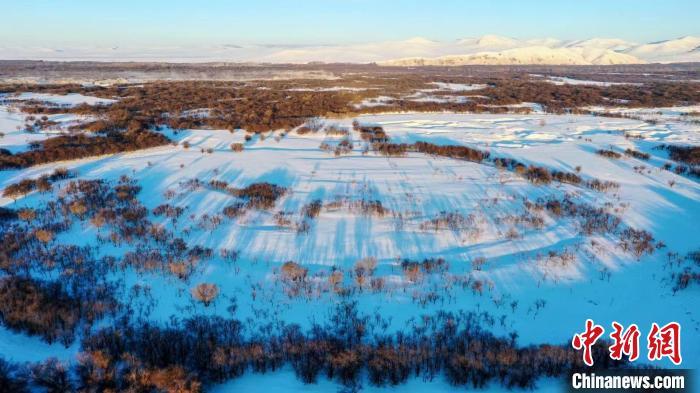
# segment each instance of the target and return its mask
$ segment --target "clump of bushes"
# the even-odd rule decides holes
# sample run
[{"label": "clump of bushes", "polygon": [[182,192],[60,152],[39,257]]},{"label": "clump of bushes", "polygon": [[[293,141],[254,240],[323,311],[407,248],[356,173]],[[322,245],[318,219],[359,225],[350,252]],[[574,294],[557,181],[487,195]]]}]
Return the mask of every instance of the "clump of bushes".
[{"label": "clump of bushes", "polygon": [[286,188],[265,182],[260,183],[254,183],[244,188],[232,190],[233,195],[241,198],[247,200],[247,206],[258,209],[269,209],[273,207],[278,199],[286,193]]},{"label": "clump of bushes", "polygon": [[651,156],[650,154],[627,148],[624,153],[628,156],[643,160],[649,160]]},{"label": "clump of bushes", "polygon": [[244,149],[244,144],[242,143],[234,143],[230,145],[232,151],[237,152],[242,152]]},{"label": "clump of bushes", "polygon": [[442,156],[452,158],[462,159],[476,162],[480,162],[489,157],[489,153],[485,152],[465,146],[460,146],[448,145],[442,146],[420,141],[414,144],[415,151],[431,155]]},{"label": "clump of bushes", "polygon": [[385,143],[387,142],[379,143],[372,143],[372,149],[377,152],[383,155],[392,157],[398,157],[405,156],[408,151],[412,149],[412,146],[408,144],[403,144]]},{"label": "clump of bushes", "polygon": [[655,242],[653,235],[647,231],[643,230],[638,230],[631,228],[625,228],[620,234],[620,247],[626,252],[630,252],[638,258],[645,254],[651,254],[659,244]]},{"label": "clump of bushes", "polygon": [[437,231],[446,230],[459,231],[470,227],[474,225],[474,220],[472,215],[466,216],[456,212],[447,212],[443,211],[433,218],[420,224],[420,229],[424,231],[429,230]]},{"label": "clump of bushes", "polygon": [[[689,252],[684,258],[678,258],[678,266],[672,266],[674,269],[671,274],[671,278],[673,285],[673,291],[675,292],[686,289],[692,285],[700,284],[700,251]],[[676,268],[680,268],[680,270],[676,270]]]},{"label": "clump of bushes", "polygon": [[605,149],[601,149],[596,151],[596,155],[597,154],[604,157],[612,159],[619,159],[623,156],[622,155],[612,150]]},{"label": "clump of bushes", "polygon": [[414,261],[406,259],[402,260],[401,266],[405,271],[411,269],[418,269],[427,274],[438,273],[446,272],[449,267],[448,263],[442,258],[428,258],[421,261]]},{"label": "clump of bushes", "polygon": [[42,192],[47,192],[51,190],[52,186],[51,184],[56,181],[63,180],[75,177],[76,173],[65,168],[56,168],[51,174],[43,175],[36,179],[24,179],[17,183],[12,184],[6,187],[3,191],[3,196],[15,198],[19,196],[25,195],[35,190]]},{"label": "clump of bushes", "polygon": [[535,184],[550,184],[553,178],[551,172],[547,169],[543,167],[533,166],[529,166],[525,172],[525,176],[527,180]]},{"label": "clump of bushes", "polygon": [[302,207],[302,212],[303,216],[307,218],[312,219],[317,218],[320,213],[323,205],[321,199],[316,199]]},{"label": "clump of bushes", "polygon": [[242,202],[236,202],[234,203],[229,205],[224,208],[222,212],[226,217],[231,218],[235,218],[240,216],[244,214],[245,210],[245,204]]},{"label": "clump of bushes", "polygon": [[358,132],[359,132],[362,139],[372,144],[379,143],[388,143],[390,138],[389,137],[381,126],[363,125],[356,121],[353,121],[353,129]]},{"label": "clump of bushes", "polygon": [[194,299],[203,303],[207,307],[216,299],[219,294],[219,288],[216,284],[208,283],[201,283],[191,289],[191,294]]}]

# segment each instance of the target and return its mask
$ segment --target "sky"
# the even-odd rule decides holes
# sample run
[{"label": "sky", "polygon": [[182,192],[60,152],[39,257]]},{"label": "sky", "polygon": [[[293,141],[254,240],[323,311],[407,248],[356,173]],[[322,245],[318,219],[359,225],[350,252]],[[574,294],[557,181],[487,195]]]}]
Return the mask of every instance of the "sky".
[{"label": "sky", "polygon": [[327,45],[403,39],[419,37],[443,41],[494,34],[523,39],[551,37],[562,39],[583,39],[595,37],[620,38],[639,43],[700,34],[700,24],[696,21],[700,12],[700,1],[696,0],[483,0],[285,0],[210,1],[157,0],[0,0],[0,45],[139,45],[244,44],[289,45]]}]

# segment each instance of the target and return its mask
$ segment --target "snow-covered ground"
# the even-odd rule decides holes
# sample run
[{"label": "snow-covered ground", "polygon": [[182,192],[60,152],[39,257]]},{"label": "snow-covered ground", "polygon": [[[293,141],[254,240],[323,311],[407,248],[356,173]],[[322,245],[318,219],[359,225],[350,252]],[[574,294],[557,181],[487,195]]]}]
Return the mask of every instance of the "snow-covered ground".
[{"label": "snow-covered ground", "polygon": [[[545,80],[556,85],[579,85],[596,86],[605,87],[617,85],[623,85],[627,84],[636,85],[640,85],[637,83],[625,83],[607,82],[577,79],[566,77],[552,76],[548,76]],[[545,76],[537,74],[531,74],[531,76],[539,78],[545,78]]]},{"label": "snow-covered ground", "polygon": [[8,150],[13,153],[24,151],[28,149],[30,143],[40,141],[57,135],[65,131],[69,127],[87,121],[90,117],[70,114],[61,114],[47,115],[48,120],[56,123],[56,125],[44,130],[39,130],[31,132],[27,132],[25,119],[27,115],[14,108],[4,105],[0,105],[0,136],[0,147]]},{"label": "snow-covered ground", "polygon": [[354,104],[357,109],[363,108],[383,106],[389,105],[395,100],[393,97],[383,96],[379,96],[377,97],[369,98],[364,100],[358,104]]},{"label": "snow-covered ground", "polygon": [[[431,82],[430,85],[436,86],[435,88],[419,89],[413,93],[402,98],[410,101],[419,102],[450,103],[465,103],[475,98],[489,98],[478,94],[462,95],[439,95],[434,93],[441,92],[448,92],[463,93],[477,90],[481,90],[489,86],[482,84],[463,84],[457,83]],[[360,106],[372,106],[373,102],[369,100],[365,100]],[[382,100],[382,104],[392,102],[389,100]]]},{"label": "snow-covered ground", "polygon": [[[506,319],[492,327],[498,335],[517,330],[519,343],[567,343],[588,317],[608,327],[613,320],[646,328],[653,322],[679,321],[683,327],[684,368],[699,368],[700,339],[697,306],[700,296],[696,288],[672,294],[664,261],[668,250],[684,254],[700,247],[695,235],[700,217],[700,182],[660,168],[668,161],[664,152],[652,148],[660,143],[700,144],[700,126],[668,117],[655,124],[638,120],[575,115],[407,113],[359,116],[360,123],[381,125],[395,143],[423,141],[475,147],[497,155],[568,172],[579,169],[582,177],[618,182],[620,189],[603,193],[567,184],[534,185],[514,174],[489,165],[410,153],[405,157],[389,158],[371,152],[363,155],[360,134],[350,131],[355,149],[348,155],[335,156],[318,148],[339,139],[324,132],[305,134],[271,132],[245,142],[243,131],[191,130],[167,134],[178,143],[148,150],[38,166],[22,170],[0,172],[0,188],[28,177],[34,178],[59,166],[74,169],[82,179],[116,179],[125,174],[134,177],[143,188],[138,200],[151,209],[166,202],[185,208],[186,221],[175,227],[159,217],[169,229],[185,234],[189,245],[238,250],[241,258],[233,265],[217,256],[203,264],[189,283],[153,274],[123,273],[127,283],[150,286],[156,303],[151,318],[162,321],[191,313],[189,287],[196,282],[218,283],[224,298],[236,298],[238,319],[255,318],[254,308],[264,308],[283,320],[307,326],[312,319],[321,320],[334,303],[334,294],[289,298],[281,289],[276,273],[282,263],[292,260],[319,274],[336,266],[349,272],[359,258],[374,257],[378,260],[377,276],[386,278],[389,290],[378,293],[367,291],[357,295],[362,312],[377,312],[392,320],[391,330],[399,330],[412,318],[435,311],[481,310]],[[512,220],[523,212],[523,201],[568,194],[583,204],[615,206],[626,225],[649,231],[668,248],[638,259],[621,251],[610,236],[584,237],[573,222],[545,216],[542,228],[526,227]],[[226,181],[235,188],[258,182],[271,182],[290,189],[271,211],[250,211],[240,218],[226,219],[216,228],[201,229],[196,224],[204,214],[217,215],[231,202],[231,195],[206,188],[186,192],[181,182],[191,179]],[[318,198],[324,202],[377,200],[390,212],[382,216],[363,215],[341,203],[325,206],[306,234],[278,224],[272,215],[287,211],[294,221],[299,219],[301,207]],[[75,357],[76,348],[62,349],[0,329],[0,356],[24,361],[43,356]],[[440,256],[449,262],[450,272],[419,285],[406,281],[397,258],[421,259]],[[474,218],[470,231],[423,230],[420,224],[445,212],[453,212]],[[19,114],[0,108],[0,123],[6,136],[0,140],[0,147],[19,149],[32,138],[15,128]],[[86,224],[60,235],[60,242],[84,244],[95,242],[96,229]],[[649,162],[627,157],[615,161],[595,154],[598,148],[622,151],[629,147],[652,154]],[[450,284],[452,278],[470,276],[488,284],[482,294]],[[18,200],[0,199],[0,205],[16,208],[44,203],[46,195],[32,194]],[[245,390],[259,383],[257,375],[246,376],[219,388]],[[572,253],[572,263],[559,265],[544,258],[549,251]],[[412,299],[439,287],[441,299],[423,306]],[[274,375],[291,390],[301,389],[286,370]],[[223,298],[203,312],[228,315],[227,302]],[[332,119],[325,123],[351,128],[352,119]],[[472,262],[480,256],[488,261],[480,271],[472,271]],[[231,152],[231,143],[245,143],[244,152]],[[409,384],[418,390],[432,385],[414,380]],[[646,139],[626,139],[625,131],[641,135]],[[520,235],[509,240],[504,235],[514,228]],[[20,347],[31,349],[32,356],[17,354]],[[319,392],[326,384],[302,389]],[[257,296],[251,296],[251,286],[258,288]]]},{"label": "snow-covered ground", "polygon": [[51,104],[70,107],[82,104],[93,105],[108,105],[116,102],[116,100],[87,96],[75,93],[71,93],[64,95],[41,93],[24,92],[16,95],[6,94],[0,96],[0,99],[24,101],[31,100],[50,103]]},{"label": "snow-covered ground", "polygon": [[[478,90],[484,89],[488,85],[480,84],[467,84],[453,83],[437,82],[433,82],[430,84],[437,86],[437,90],[445,90],[459,92]],[[430,89],[426,91],[431,91]]]}]

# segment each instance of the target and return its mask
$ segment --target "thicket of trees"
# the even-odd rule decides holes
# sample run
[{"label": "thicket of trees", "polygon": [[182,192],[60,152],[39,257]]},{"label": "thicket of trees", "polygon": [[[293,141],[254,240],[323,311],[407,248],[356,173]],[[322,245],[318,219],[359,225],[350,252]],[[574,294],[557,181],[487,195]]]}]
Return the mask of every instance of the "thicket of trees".
[{"label": "thicket of trees", "polygon": [[665,145],[666,151],[667,149],[672,160],[684,163],[690,165],[700,165],[700,146],[693,146],[671,145]]},{"label": "thicket of trees", "polygon": [[56,181],[72,178],[76,176],[75,172],[69,170],[64,168],[58,168],[50,174],[43,175],[36,179],[24,179],[16,183],[8,185],[3,191],[2,196],[15,198],[29,193],[36,190],[40,192],[48,192],[52,190],[52,183]]},{"label": "thicket of trees", "polygon": [[8,151],[0,151],[0,170],[21,168],[51,162],[76,159],[99,155],[144,149],[164,145],[170,142],[168,138],[159,133],[146,130],[138,130],[129,132],[113,131],[103,134],[91,136],[82,134],[70,135],[63,135],[51,138],[38,142],[35,149],[13,154]]},{"label": "thicket of trees", "polygon": [[[380,333],[381,315],[360,315],[354,302],[341,302],[327,321],[303,331],[298,325],[283,325],[279,329],[249,336],[241,322],[225,318],[199,316],[162,325],[136,324],[121,320],[86,337],[82,343],[83,353],[73,371],[79,376],[77,382],[64,378],[66,370],[54,361],[33,366],[21,377],[22,372],[4,362],[0,364],[0,382],[4,377],[21,390],[26,379],[33,384],[42,384],[50,375],[55,382],[74,389],[81,386],[96,390],[131,390],[197,392],[206,384],[238,377],[247,372],[266,373],[290,364],[299,379],[306,383],[315,383],[322,375],[350,387],[359,385],[364,374],[374,386],[392,386],[404,383],[413,375],[430,379],[444,375],[452,385],[482,388],[492,381],[510,388],[534,388],[539,377],[559,377],[572,370],[583,368],[581,356],[568,345],[518,346],[515,332],[508,337],[496,337],[483,328],[493,317],[484,313],[440,313],[422,318],[421,322],[401,333],[393,334]],[[605,343],[601,342],[594,347],[595,370],[624,367],[626,363],[610,360]]]},{"label": "thicket of trees", "polygon": [[13,330],[22,332],[31,336],[38,335],[49,343],[58,342],[68,345],[72,342],[79,323],[87,317],[91,322],[104,315],[97,304],[86,301],[84,305],[80,299],[76,299],[67,293],[59,281],[47,282],[39,281],[26,277],[11,276],[0,279],[0,320],[7,327]]}]

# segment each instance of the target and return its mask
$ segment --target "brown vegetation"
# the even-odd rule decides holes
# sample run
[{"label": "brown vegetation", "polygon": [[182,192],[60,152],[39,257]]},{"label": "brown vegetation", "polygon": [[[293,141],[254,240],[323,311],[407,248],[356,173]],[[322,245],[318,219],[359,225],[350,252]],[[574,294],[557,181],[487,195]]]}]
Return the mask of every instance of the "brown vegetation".
[{"label": "brown vegetation", "polygon": [[29,193],[35,190],[42,192],[47,192],[51,190],[51,184],[56,181],[63,180],[75,177],[75,173],[64,168],[58,168],[50,174],[42,176],[36,179],[24,179],[17,183],[8,185],[3,191],[2,196],[15,198]]},{"label": "brown vegetation", "polygon": [[619,159],[623,156],[622,155],[612,150],[611,150],[599,149],[601,150],[597,150],[596,154],[597,154],[604,157],[612,159]]},{"label": "brown vegetation", "polygon": [[215,300],[219,293],[219,288],[216,284],[206,283],[200,283],[191,290],[192,297],[196,300],[201,302],[207,307]]},{"label": "brown vegetation", "polygon": [[651,156],[650,154],[642,152],[628,148],[624,152],[625,155],[639,159],[644,160],[649,160]]},{"label": "brown vegetation", "polygon": [[131,151],[165,145],[170,141],[161,134],[143,130],[128,132],[113,131],[100,135],[91,136],[83,135],[67,135],[50,138],[39,142],[36,149],[14,154],[7,152],[0,151],[0,170],[20,168],[51,162],[77,159],[100,155]]}]

